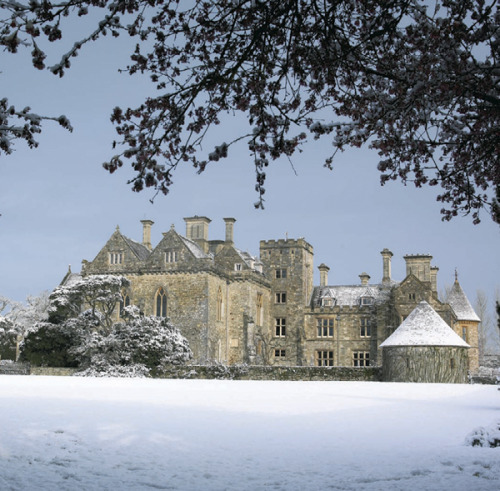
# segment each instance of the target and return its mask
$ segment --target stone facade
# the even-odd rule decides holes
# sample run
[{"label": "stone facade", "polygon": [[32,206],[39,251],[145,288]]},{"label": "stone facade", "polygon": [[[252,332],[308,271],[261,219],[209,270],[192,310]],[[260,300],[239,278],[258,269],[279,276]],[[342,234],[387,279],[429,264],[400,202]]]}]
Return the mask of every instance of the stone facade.
[{"label": "stone facade", "polygon": [[[220,362],[231,365],[240,364],[287,366],[338,366],[353,367],[378,366],[382,364],[380,345],[402,322],[422,300],[427,301],[443,320],[461,334],[465,325],[467,340],[471,346],[469,356],[474,371],[477,358],[477,320],[461,318],[450,304],[441,302],[437,294],[437,268],[431,265],[432,255],[406,255],[407,276],[399,283],[391,278],[391,262],[393,254],[387,249],[382,250],[382,281],[371,284],[368,273],[361,273],[359,285],[328,285],[328,266],[320,264],[320,286],[313,285],[313,247],[304,239],[261,240],[259,258],[237,248],[234,243],[235,218],[225,218],[226,231],[224,240],[209,240],[209,217],[185,217],[186,231],[184,237],[172,227],[153,249],[151,242],[152,221],[143,219],[143,239],[141,244],[123,236],[118,227],[93,261],[83,261],[81,276],[101,274],[122,274],[130,280],[130,286],[123,294],[123,305],[137,304],[146,315],[168,316],[187,338],[194,353],[194,363]],[[63,283],[74,279],[74,275],[67,275]]]}]

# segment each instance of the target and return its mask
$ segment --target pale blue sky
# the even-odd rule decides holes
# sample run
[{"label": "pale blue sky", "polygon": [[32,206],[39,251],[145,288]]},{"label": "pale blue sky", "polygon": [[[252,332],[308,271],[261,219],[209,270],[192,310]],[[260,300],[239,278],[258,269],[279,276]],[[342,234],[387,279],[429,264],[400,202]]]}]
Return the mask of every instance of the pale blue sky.
[{"label": "pale blue sky", "polygon": [[[230,158],[214,164],[200,177],[189,167],[175,174],[175,183],[169,196],[158,196],[153,205],[149,201],[153,192],[133,193],[126,184],[131,172],[124,168],[110,176],[100,165],[112,155],[111,143],[115,136],[109,117],[114,105],[137,105],[149,89],[147,80],[118,74],[117,69],[126,65],[128,42],[108,38],[86,48],[62,79],[33,69],[26,55],[0,54],[2,94],[19,108],[29,104],[38,113],[68,116],[76,130],[71,134],[52,123],[45,124],[38,149],[30,150],[19,141],[13,154],[0,160],[0,294],[18,300],[58,285],[71,263],[73,271],[79,271],[82,258],[92,260],[119,224],[124,235],[138,241],[142,239],[141,218],[154,219],[153,240],[154,246],[172,223],[184,235],[184,217],[197,214],[211,217],[210,239],[224,238],[223,217],[235,217],[235,243],[240,248],[258,255],[259,240],[305,237],[314,247],[316,268],[322,261],[330,267],[329,282],[333,284],[356,284],[362,271],[371,275],[371,282],[380,282],[382,275],[381,250],[387,246],[393,253],[393,279],[402,280],[405,275],[404,254],[429,253],[434,256],[432,264],[439,267],[438,287],[453,283],[455,267],[462,285],[472,302],[477,289],[484,289],[491,299],[499,285],[499,229],[485,213],[481,225],[473,226],[470,217],[458,217],[450,223],[442,223],[434,189],[417,189],[394,182],[380,188],[376,154],[365,149],[348,151],[337,158],[333,172],[323,168],[323,161],[330,148],[327,140],[308,144],[304,152],[293,159],[297,175],[286,160],[273,162],[268,173],[265,211],[255,210],[254,171],[245,146],[233,151]],[[238,120],[231,120],[220,128],[227,141],[238,126]]]}]

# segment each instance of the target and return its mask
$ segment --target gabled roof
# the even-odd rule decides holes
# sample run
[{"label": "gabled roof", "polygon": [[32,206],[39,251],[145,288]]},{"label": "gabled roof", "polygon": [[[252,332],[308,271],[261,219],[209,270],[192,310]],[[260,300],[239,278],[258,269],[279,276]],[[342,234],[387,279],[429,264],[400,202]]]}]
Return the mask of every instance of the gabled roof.
[{"label": "gabled roof", "polygon": [[254,269],[255,263],[258,262],[258,259],[247,252],[234,247],[234,249],[241,258],[249,268]]},{"label": "gabled roof", "polygon": [[400,346],[447,346],[470,347],[463,339],[458,336],[434,310],[426,301],[421,301],[411,313],[396,330],[396,331],[383,342],[379,347]]},{"label": "gabled roof", "polygon": [[452,287],[448,297],[448,302],[452,308],[456,315],[458,320],[467,321],[475,321],[480,322],[480,319],[475,312],[468,299],[466,295],[462,289],[457,279],[456,279]]},{"label": "gabled roof", "polygon": [[211,258],[213,257],[211,253],[206,254],[195,242],[175,232],[184,244],[186,246],[196,259],[200,259]]},{"label": "gabled roof", "polygon": [[134,241],[130,239],[122,234],[121,235],[122,237],[127,244],[135,255],[136,255],[138,259],[143,261],[147,259],[149,257],[150,253],[149,249],[145,246],[144,245]]},{"label": "gabled roof", "polygon": [[83,276],[79,273],[74,273],[71,271],[71,267],[70,266],[67,273],[61,282],[59,286],[71,286],[78,282],[82,280]]}]

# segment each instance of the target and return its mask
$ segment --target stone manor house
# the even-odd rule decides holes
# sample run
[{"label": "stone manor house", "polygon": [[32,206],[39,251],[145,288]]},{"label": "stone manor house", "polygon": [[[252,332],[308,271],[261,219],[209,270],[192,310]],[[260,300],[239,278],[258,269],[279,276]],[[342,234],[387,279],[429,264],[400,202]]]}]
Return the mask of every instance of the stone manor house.
[{"label": "stone manor house", "polygon": [[209,218],[203,216],[185,217],[186,231],[184,237],[172,227],[154,248],[151,243],[152,220],[143,220],[143,241],[139,243],[124,236],[118,227],[93,261],[83,261],[81,274],[68,273],[61,284],[68,284],[76,278],[99,274],[120,274],[130,279],[130,287],[122,292],[123,305],[138,305],[145,314],[169,317],[189,341],[196,363],[220,362],[230,364],[302,365],[311,366],[357,366],[382,365],[380,343],[392,334],[421,301],[425,300],[454,331],[469,344],[469,368],[474,372],[478,366],[478,329],[479,319],[456,279],[448,303],[439,301],[437,290],[437,267],[431,265],[432,255],[406,255],[406,276],[401,282],[391,278],[391,250],[382,250],[382,278],[374,284],[367,273],[361,273],[359,283],[354,285],[330,285],[328,281],[329,266],[319,265],[320,285],[313,285],[313,246],[303,239],[261,240],[260,256],[256,257],[235,247],[233,236],[235,218],[225,218],[225,240],[209,240]]}]

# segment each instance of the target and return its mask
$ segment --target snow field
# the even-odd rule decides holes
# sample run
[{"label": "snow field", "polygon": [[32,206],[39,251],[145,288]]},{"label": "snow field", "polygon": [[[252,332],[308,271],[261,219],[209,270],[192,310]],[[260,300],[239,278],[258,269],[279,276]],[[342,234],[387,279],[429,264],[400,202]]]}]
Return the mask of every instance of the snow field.
[{"label": "snow field", "polygon": [[182,490],[306,490],[310,489],[355,490],[498,490],[500,482],[500,449],[465,446],[466,435],[479,426],[486,426],[500,419],[500,393],[495,386],[334,382],[283,382],[128,379],[64,377],[0,376],[0,490],[140,490],[159,489]]}]

